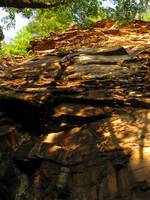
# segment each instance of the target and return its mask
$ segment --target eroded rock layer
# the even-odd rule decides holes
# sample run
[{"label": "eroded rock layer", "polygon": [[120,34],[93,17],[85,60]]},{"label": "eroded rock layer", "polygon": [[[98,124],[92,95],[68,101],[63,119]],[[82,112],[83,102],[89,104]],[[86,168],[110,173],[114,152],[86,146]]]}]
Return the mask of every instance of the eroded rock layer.
[{"label": "eroded rock layer", "polygon": [[79,48],[84,46],[85,47],[100,47],[123,46],[128,46],[126,45],[134,46],[138,46],[147,44],[147,41],[149,41],[150,29],[150,22],[146,22],[138,20],[133,21],[132,23],[125,26],[120,26],[114,22],[110,20],[101,20],[103,21],[98,21],[90,26],[91,27],[82,27],[82,28],[77,25],[75,25],[64,31],[65,32],[52,33],[47,37],[43,39],[39,39],[37,40],[31,41],[31,50],[34,52],[39,53],[43,51],[48,50],[49,51],[53,49],[70,50]]},{"label": "eroded rock layer", "polygon": [[128,200],[148,200],[150,193],[150,177],[149,173],[150,167],[150,61],[149,55],[150,49],[148,45],[143,47],[130,49],[119,46],[110,48],[81,48],[70,52],[62,58],[59,54],[38,56],[33,58],[26,59],[18,63],[6,64],[0,71],[0,161],[0,199],[7,200],[26,200],[30,199],[37,200],[115,200],[119,199]]}]

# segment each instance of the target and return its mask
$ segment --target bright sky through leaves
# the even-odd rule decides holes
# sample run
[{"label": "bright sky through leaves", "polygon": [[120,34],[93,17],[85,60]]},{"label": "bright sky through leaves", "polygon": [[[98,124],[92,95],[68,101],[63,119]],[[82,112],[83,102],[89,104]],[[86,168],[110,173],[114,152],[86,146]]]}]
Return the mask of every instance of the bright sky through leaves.
[{"label": "bright sky through leaves", "polygon": [[[19,14],[16,14],[16,25],[13,29],[13,27],[8,30],[4,29],[5,41],[7,42],[12,38],[14,37],[17,31],[18,31],[23,27],[27,25],[29,21],[28,19],[23,17]],[[0,16],[0,20],[6,15],[5,11],[1,9],[0,10],[0,14],[1,12]]]}]

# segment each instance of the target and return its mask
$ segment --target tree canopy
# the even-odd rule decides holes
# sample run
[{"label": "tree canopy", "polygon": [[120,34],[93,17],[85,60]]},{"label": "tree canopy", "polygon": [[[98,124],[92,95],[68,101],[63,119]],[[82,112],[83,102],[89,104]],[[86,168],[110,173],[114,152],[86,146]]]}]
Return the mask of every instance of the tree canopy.
[{"label": "tree canopy", "polygon": [[[26,17],[31,17],[34,13],[34,17],[38,11],[36,10],[35,12],[35,8],[41,9],[44,14],[45,10],[44,12],[45,9],[47,13],[52,11],[56,12],[62,10],[64,11],[71,16],[73,21],[80,23],[85,23],[89,18],[90,17],[95,17],[99,15],[104,15],[108,17],[109,18],[116,20],[130,20],[134,19],[137,14],[140,15],[147,9],[148,9],[150,2],[149,0],[87,0],[82,0],[78,1],[74,0],[1,0],[0,3],[0,7],[2,7],[8,12],[8,16],[7,19],[14,20],[15,16],[15,13],[21,13]],[[108,5],[106,6],[104,8],[104,5]]]}]

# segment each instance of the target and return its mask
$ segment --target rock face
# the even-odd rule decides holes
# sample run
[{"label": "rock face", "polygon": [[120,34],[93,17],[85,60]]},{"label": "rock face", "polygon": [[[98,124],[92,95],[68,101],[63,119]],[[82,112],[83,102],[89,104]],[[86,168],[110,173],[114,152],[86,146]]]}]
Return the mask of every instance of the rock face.
[{"label": "rock face", "polygon": [[150,192],[150,178],[149,174],[150,152],[150,77],[150,62],[149,58],[150,48],[148,45],[141,48],[124,48],[120,46],[109,48],[80,48],[62,55],[56,52],[41,56],[39,55],[21,61],[15,64],[6,62],[4,67],[0,70],[0,175],[0,199],[5,200],[26,200],[30,199],[35,200],[99,200],[138,200],[149,200]]},{"label": "rock face", "polygon": [[51,33],[47,38],[31,41],[31,50],[34,52],[38,53],[43,51],[44,50],[60,49],[63,50],[65,49],[70,50],[79,48],[83,46],[90,47],[106,47],[128,45],[136,46],[139,45],[145,45],[149,39],[150,29],[150,22],[146,22],[138,20],[136,20],[127,26],[119,27],[112,21],[110,20],[103,20],[95,23],[90,27],[84,27],[82,28],[76,25],[71,27],[63,32],[57,33]]}]

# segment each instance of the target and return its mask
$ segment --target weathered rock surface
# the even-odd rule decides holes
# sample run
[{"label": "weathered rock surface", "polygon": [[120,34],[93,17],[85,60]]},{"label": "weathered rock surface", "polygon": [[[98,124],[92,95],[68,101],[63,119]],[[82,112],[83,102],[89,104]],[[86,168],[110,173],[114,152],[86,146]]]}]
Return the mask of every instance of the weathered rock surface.
[{"label": "weathered rock surface", "polygon": [[149,200],[150,190],[150,177],[149,173],[150,167],[150,79],[150,60],[149,56],[150,50],[150,46],[146,45],[138,48],[124,48],[120,46],[116,46],[111,48],[80,48],[73,52],[72,51],[62,58],[58,52],[48,55],[40,55],[11,64],[6,62],[0,71],[0,181],[0,199],[5,200],[26,200],[30,199],[37,200],[118,200]]},{"label": "weathered rock surface", "polygon": [[136,20],[127,26],[119,27],[112,21],[110,20],[103,20],[95,23],[91,26],[89,31],[89,27],[85,27],[81,29],[79,26],[75,25],[71,27],[63,32],[57,33],[51,33],[47,38],[31,41],[31,50],[34,52],[38,53],[42,52],[46,50],[50,52],[54,49],[70,50],[79,48],[84,46],[89,47],[100,47],[123,46],[137,46],[146,45],[149,40],[150,28],[150,22],[146,22],[138,20]]}]

